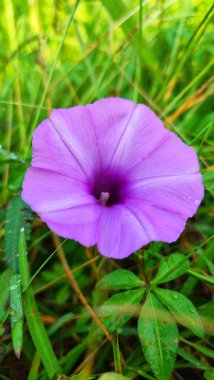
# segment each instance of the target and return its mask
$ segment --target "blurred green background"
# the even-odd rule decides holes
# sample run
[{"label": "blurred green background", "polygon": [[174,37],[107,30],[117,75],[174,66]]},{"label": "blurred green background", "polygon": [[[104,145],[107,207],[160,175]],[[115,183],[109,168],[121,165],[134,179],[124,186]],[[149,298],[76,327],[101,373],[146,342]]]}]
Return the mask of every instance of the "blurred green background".
[{"label": "blurred green background", "polygon": [[[2,336],[0,347],[0,379],[46,379],[47,375],[37,357],[26,326],[23,352],[20,362],[16,359],[12,351],[8,310],[8,275],[4,251],[5,228],[7,220],[7,207],[11,199],[19,193],[25,172],[30,163],[32,133],[41,120],[47,117],[51,109],[89,103],[104,97],[119,96],[149,105],[164,122],[166,127],[172,130],[197,151],[206,190],[205,198],[195,218],[188,222],[187,228],[178,242],[172,245],[153,243],[143,251],[120,263],[111,262],[97,255],[96,249],[86,251],[74,242],[65,242],[64,249],[71,267],[78,271],[76,277],[90,304],[97,305],[101,297],[93,289],[96,281],[104,274],[119,266],[132,269],[139,275],[153,276],[162,255],[174,252],[192,252],[192,266],[201,272],[214,275],[213,263],[214,241],[205,242],[213,233],[214,158],[213,108],[214,76],[213,72],[214,50],[213,6],[209,0],[147,0],[82,0],[78,1],[54,0],[1,0],[0,33],[0,153],[1,192],[0,229],[1,242],[0,251],[0,284],[2,291],[0,306],[0,320],[5,322],[0,329]],[[65,278],[61,262],[55,256],[35,278],[33,284],[37,302],[45,325],[59,323],[50,334],[52,344],[65,366],[67,375],[84,368],[84,360],[95,350],[95,346],[80,345],[90,331],[90,320]],[[184,353],[178,359],[173,379],[214,379],[214,373],[210,370],[212,355],[206,351],[200,352],[183,343]],[[34,214],[31,231],[31,237],[28,243],[30,270],[33,275],[57,246],[46,226]],[[134,378],[152,378],[136,337],[134,325],[121,333],[121,345],[125,358],[125,373]],[[203,285],[187,276],[184,281],[175,281],[171,286],[192,298],[198,307],[212,301],[213,291],[209,285]],[[94,354],[99,359],[90,359],[88,366],[91,373],[97,374],[114,369],[111,348],[105,343],[100,355]],[[208,337],[200,343],[202,347],[214,348]],[[206,258],[206,262],[200,259],[195,250]],[[194,358],[201,361],[198,368]],[[206,310],[214,310],[212,303]],[[77,346],[79,350],[71,351]]]}]

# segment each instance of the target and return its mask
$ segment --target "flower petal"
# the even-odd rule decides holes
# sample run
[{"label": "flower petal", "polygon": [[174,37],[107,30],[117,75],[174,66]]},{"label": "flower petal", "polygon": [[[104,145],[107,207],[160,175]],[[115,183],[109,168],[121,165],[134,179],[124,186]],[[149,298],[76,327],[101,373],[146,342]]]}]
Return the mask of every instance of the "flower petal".
[{"label": "flower petal", "polygon": [[197,174],[152,178],[134,183],[129,185],[129,193],[127,194],[126,203],[133,210],[144,225],[152,240],[158,240],[168,242],[172,242],[176,240],[182,232],[185,226],[187,218],[192,216],[196,211],[203,197],[204,193],[201,173]]},{"label": "flower petal", "polygon": [[54,211],[43,214],[43,213],[40,214],[41,218],[45,221],[49,228],[60,236],[66,238],[73,239],[77,241],[85,246],[89,247],[97,243],[98,230],[98,226],[100,215],[100,209],[99,205],[91,203],[87,205],[83,204],[69,209]]},{"label": "flower petal", "polygon": [[184,174],[188,174],[197,173],[199,169],[198,161],[197,156],[194,150],[190,147],[185,144],[175,135],[171,132],[167,131],[166,137],[160,145],[155,150],[151,152],[147,158],[141,160],[136,164],[131,167],[129,171],[129,177],[130,181],[134,181],[143,179],[147,178],[167,176],[175,176]]},{"label": "flower petal", "polygon": [[168,132],[165,128],[161,120],[157,117],[153,111],[146,106],[142,104],[137,104],[134,109],[124,130],[120,140],[120,143],[118,144],[116,153],[112,161],[112,166],[118,165],[123,168],[131,168],[144,160],[152,154],[152,152],[156,151],[159,147],[167,138]]},{"label": "flower petal", "polygon": [[90,182],[94,176],[99,169],[100,165],[100,154],[98,149],[97,144],[96,132],[93,125],[90,114],[87,110],[87,107],[81,106],[78,106],[67,109],[57,109],[52,111],[50,118],[52,124],[54,128],[61,140],[69,151],[71,156],[76,162]]},{"label": "flower petal", "polygon": [[32,167],[30,167],[27,172],[24,179],[22,197],[24,201],[30,205],[33,210],[39,213],[49,212],[53,210],[59,210],[69,208],[81,204],[96,203],[95,198],[89,193],[87,184],[81,182],[57,173]]},{"label": "flower petal", "polygon": [[128,126],[137,105],[133,102],[125,99],[115,98],[106,98],[98,101],[92,104],[86,106],[91,117],[92,123],[96,132],[97,139],[97,143],[99,148],[102,164],[104,168],[108,168],[111,163],[114,159],[117,154],[117,150],[121,143],[125,132]]},{"label": "flower petal", "polygon": [[103,255],[109,257],[120,259],[125,258],[138,249],[149,242],[151,240],[140,221],[128,208],[122,205],[115,205],[111,207],[100,206],[102,207],[102,212],[99,224],[98,244],[98,248]]},{"label": "flower petal", "polygon": [[42,122],[35,130],[33,136],[33,147],[32,166],[36,168],[40,168],[44,170],[55,172],[61,174],[74,178],[80,179],[83,181],[87,181],[87,178],[84,172],[75,159],[72,155],[67,146],[63,142],[48,118]]},{"label": "flower petal", "polygon": [[88,246],[93,245],[97,242],[97,225],[100,214],[100,208],[95,198],[88,192],[88,188],[86,184],[57,173],[30,167],[27,172],[23,184],[22,199],[30,205],[32,209],[38,213],[42,219],[48,224],[49,228],[61,236],[77,240],[83,244]]}]

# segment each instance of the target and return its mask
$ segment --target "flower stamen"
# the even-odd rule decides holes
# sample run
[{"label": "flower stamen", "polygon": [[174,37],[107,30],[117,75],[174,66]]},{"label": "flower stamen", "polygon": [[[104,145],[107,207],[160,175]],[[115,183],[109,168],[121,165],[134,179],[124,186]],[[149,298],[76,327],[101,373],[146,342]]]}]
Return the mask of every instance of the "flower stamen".
[{"label": "flower stamen", "polygon": [[106,205],[107,202],[110,196],[109,192],[101,192],[101,193],[100,197],[98,201],[100,205]]}]

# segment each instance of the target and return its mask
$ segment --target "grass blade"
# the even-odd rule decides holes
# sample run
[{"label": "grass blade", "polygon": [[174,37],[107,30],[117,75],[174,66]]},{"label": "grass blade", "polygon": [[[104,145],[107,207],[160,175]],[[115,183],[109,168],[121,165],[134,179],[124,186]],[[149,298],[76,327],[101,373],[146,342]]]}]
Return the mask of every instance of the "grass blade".
[{"label": "grass blade", "polygon": [[21,275],[17,274],[16,275],[12,275],[10,279],[10,308],[11,320],[12,338],[13,348],[16,355],[19,360],[21,353],[23,341],[23,313],[22,302],[21,285],[21,281],[20,276]]},{"label": "grass blade", "polygon": [[[23,295],[24,301],[24,309],[27,322],[30,333],[35,346],[38,353],[41,358],[49,379],[53,379],[56,375],[61,373],[61,369],[58,362],[46,331],[40,317],[39,311],[33,294],[33,290],[30,285],[26,290]],[[27,259],[26,252],[26,245],[25,241],[24,230],[22,229],[20,233],[19,250],[20,264],[21,280],[23,289],[29,282],[30,277]]]}]

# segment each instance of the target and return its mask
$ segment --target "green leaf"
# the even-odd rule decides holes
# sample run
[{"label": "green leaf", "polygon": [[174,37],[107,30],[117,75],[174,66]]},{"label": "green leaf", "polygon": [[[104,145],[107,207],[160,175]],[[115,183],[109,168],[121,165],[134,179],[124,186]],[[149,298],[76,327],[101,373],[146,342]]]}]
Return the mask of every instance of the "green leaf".
[{"label": "green leaf", "polygon": [[190,342],[190,341],[185,340],[187,339],[182,338],[183,343],[184,342],[195,349],[198,352],[202,353],[204,356],[214,359],[214,352],[213,350],[199,344]]},{"label": "green leaf", "polygon": [[203,362],[199,360],[192,355],[188,352],[182,348],[179,347],[177,352],[179,356],[180,356],[188,362],[199,368],[204,369],[208,368],[210,367]]},{"label": "green leaf", "polygon": [[100,280],[97,284],[98,287],[102,289],[119,290],[126,289],[130,289],[143,286],[144,282],[140,280],[137,276],[128,270],[122,269],[118,269],[107,275]]},{"label": "green leaf", "polygon": [[97,379],[100,380],[131,380],[130,378],[117,373],[109,372],[103,374]]},{"label": "green leaf", "polygon": [[189,269],[188,271],[188,275],[189,274],[197,279],[199,279],[199,280],[207,283],[213,286],[214,286],[214,277],[212,276],[204,275],[192,269]]},{"label": "green leaf", "polygon": [[179,323],[183,325],[193,332],[196,335],[202,339],[205,335],[203,326],[199,315],[195,307],[189,299],[182,294],[178,292],[172,290],[156,288],[155,293],[163,304],[169,309]]},{"label": "green leaf", "polygon": [[148,296],[145,303],[142,308],[138,323],[138,332],[143,348],[144,354],[155,376],[160,380],[168,380],[174,367],[178,345],[179,333],[175,321],[169,312],[161,302],[152,294],[148,292]]},{"label": "green leaf", "polygon": [[214,196],[214,171],[212,170],[208,170],[210,171],[206,171],[203,175],[203,182],[206,189]]},{"label": "green leaf", "polygon": [[20,358],[22,348],[23,338],[23,313],[22,302],[21,281],[20,276],[21,275],[17,274],[16,275],[12,275],[10,279],[10,304],[11,324],[13,349],[17,357]]},{"label": "green leaf", "polygon": [[198,309],[199,314],[200,314],[205,331],[207,335],[214,336],[214,330],[213,326],[214,322],[213,323],[214,315],[214,300],[211,301],[201,306]]},{"label": "green leaf", "polygon": [[186,272],[188,270],[189,266],[189,261],[187,257],[181,254],[179,254],[175,253],[166,258],[164,258],[161,260],[159,268],[157,273],[153,281],[152,282],[153,285],[157,285],[158,283],[162,283],[173,280],[174,279],[180,276]]},{"label": "green leaf", "polygon": [[210,368],[210,369],[204,372],[204,379],[207,380],[213,380],[214,378],[214,368]]},{"label": "green leaf", "polygon": [[10,273],[9,269],[6,269],[0,276],[0,287],[1,291],[0,302],[0,322],[2,322],[5,316],[6,312],[5,308],[6,306],[7,301],[9,297],[9,281]]},{"label": "green leaf", "polygon": [[136,307],[140,302],[146,289],[137,289],[119,293],[114,295],[105,302],[99,309],[98,313],[100,318],[101,318],[102,322],[108,331],[112,332],[116,330],[123,325],[137,312]]},{"label": "green leaf", "polygon": [[21,227],[25,229],[25,236],[27,240],[29,236],[30,227],[27,221],[29,219],[31,219],[31,211],[29,207],[24,203],[20,196],[12,199],[7,210],[7,222],[5,230],[5,241],[6,259],[11,270],[13,274],[19,274],[19,261],[18,257],[19,241]]},{"label": "green leaf", "polygon": [[12,274],[10,280],[10,304],[11,318],[12,340],[14,351],[18,358],[20,357],[22,347],[23,337],[23,326],[22,303],[22,298],[20,277],[19,264],[19,245],[20,231],[25,228],[25,235],[28,239],[30,231],[30,227],[27,220],[31,218],[31,211],[27,205],[23,202],[20,196],[12,199],[7,210],[7,222],[5,230],[5,242],[6,258],[8,265],[11,270]]},{"label": "green leaf", "polygon": [[38,352],[35,352],[34,357],[32,361],[31,367],[28,375],[27,380],[37,380],[39,375],[39,371],[41,360],[39,355]]},{"label": "green leaf", "polygon": [[[136,25],[138,20],[134,14],[132,17],[126,16],[128,9],[122,0],[102,0],[103,5],[111,16],[114,22],[118,22],[121,18],[126,19],[121,25],[121,27],[126,37],[131,37],[131,43],[141,59],[146,64],[154,69],[156,65],[156,63],[150,48],[149,47],[146,39],[144,39],[142,35],[140,38],[139,33],[136,33]],[[142,48],[143,45],[143,50]]]},{"label": "green leaf", "polygon": [[[37,304],[34,297],[33,290],[30,284],[26,289],[23,295],[24,301],[24,309],[27,322],[28,326],[33,342],[46,370],[49,379],[53,379],[56,374],[61,374],[61,369],[57,360],[47,333],[41,319]],[[20,233],[19,250],[19,256],[21,279],[22,286],[24,289],[29,282],[30,278],[29,269],[27,259],[27,255],[24,231],[22,230]]]},{"label": "green leaf", "polygon": [[53,335],[65,324],[69,322],[74,315],[74,313],[67,313],[58,318],[56,322],[51,325],[48,329],[48,333],[49,337]]},{"label": "green leaf", "polygon": [[71,372],[74,367],[74,366],[86,349],[87,347],[87,346],[84,342],[79,344],[78,344],[67,353],[65,357],[63,357],[60,361],[60,363],[63,367],[63,373],[68,374]]},{"label": "green leaf", "polygon": [[[72,380],[87,380],[91,379],[91,376],[90,376],[88,371],[84,369],[85,370],[82,370],[79,374],[72,376]],[[71,378],[70,376],[68,377],[64,375],[60,375],[57,379],[58,380],[70,380]]]}]

